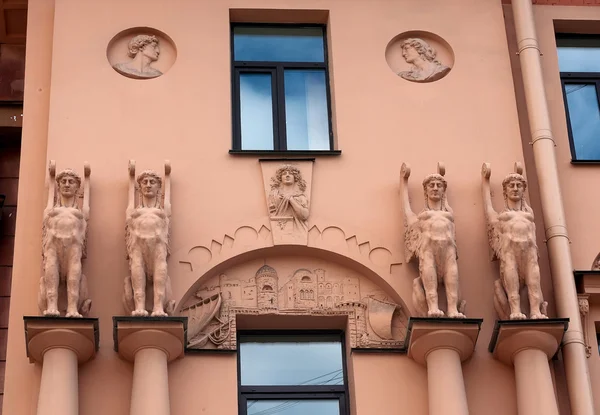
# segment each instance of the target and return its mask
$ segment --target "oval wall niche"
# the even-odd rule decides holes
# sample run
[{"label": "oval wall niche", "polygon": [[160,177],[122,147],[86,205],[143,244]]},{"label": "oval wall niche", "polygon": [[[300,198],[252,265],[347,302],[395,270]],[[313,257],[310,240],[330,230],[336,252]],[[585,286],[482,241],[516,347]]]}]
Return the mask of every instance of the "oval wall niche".
[{"label": "oval wall niche", "polygon": [[454,65],[454,54],[450,45],[442,38],[434,33],[423,31],[407,31],[396,36],[388,43],[385,53],[386,60],[391,70],[402,79],[412,82],[423,83],[433,82],[441,79],[449,73]]},{"label": "oval wall niche", "polygon": [[136,27],[123,30],[112,38],[107,47],[107,59],[112,68],[121,75],[134,79],[151,79],[159,77],[167,72],[175,62],[177,53],[173,40],[167,35],[159,30],[147,27]]}]

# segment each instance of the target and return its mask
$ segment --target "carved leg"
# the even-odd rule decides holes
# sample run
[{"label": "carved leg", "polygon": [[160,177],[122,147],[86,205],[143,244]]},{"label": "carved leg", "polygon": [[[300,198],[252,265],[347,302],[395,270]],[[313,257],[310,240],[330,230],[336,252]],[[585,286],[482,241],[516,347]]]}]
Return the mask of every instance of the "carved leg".
[{"label": "carved leg", "polygon": [[43,311],[43,316],[60,316],[60,313],[58,309],[58,288],[60,279],[59,276],[59,264],[56,250],[51,247],[44,254],[45,258],[44,275],[44,281],[46,297],[46,304],[47,308]]},{"label": "carved leg", "polygon": [[173,315],[174,313],[176,303],[175,300],[171,300],[172,296],[172,290],[170,278],[167,274],[167,278],[165,286],[165,312],[169,315]]},{"label": "carved leg", "polygon": [[69,255],[69,268],[67,274],[67,308],[66,317],[76,317],[81,318],[82,316],[78,310],[80,290],[80,285],[82,272],[81,259],[81,255],[82,251],[80,246],[71,246],[71,248],[65,253]]},{"label": "carved leg", "polygon": [[167,273],[166,250],[166,246],[162,245],[156,245],[153,280],[154,301],[153,306],[152,316],[164,317],[168,316],[164,309],[166,297],[166,288],[168,277]]},{"label": "carved leg", "polygon": [[542,308],[546,307],[543,300],[543,295],[541,290],[539,264],[538,266],[537,249],[531,249],[527,256],[525,275],[525,282],[527,286],[530,308],[530,319],[547,319],[548,317],[542,312]]},{"label": "carved leg", "polygon": [[47,297],[45,285],[45,279],[43,275],[42,277],[40,277],[39,287],[38,298],[38,308],[39,306],[40,313],[44,313],[46,311],[47,307]]},{"label": "carved leg", "polygon": [[413,280],[413,287],[412,298],[413,306],[416,310],[419,317],[426,317],[428,312],[427,302],[424,289],[420,277],[418,277]]},{"label": "carved leg", "polygon": [[510,312],[509,319],[514,320],[527,319],[526,315],[521,312],[520,301],[520,285],[516,260],[512,253],[506,253],[505,258],[501,258],[500,272],[502,280],[503,286],[506,292],[510,308]]},{"label": "carved leg", "polygon": [[494,306],[500,320],[508,320],[510,315],[510,305],[509,307],[507,296],[501,281],[499,279],[494,282]]},{"label": "carved leg", "polygon": [[432,253],[425,253],[419,260],[420,273],[426,297],[428,308],[428,317],[443,317],[444,313],[439,308],[438,301],[437,286],[438,288],[437,275],[434,259]]},{"label": "carved leg", "polygon": [[448,307],[447,312],[447,316],[451,318],[466,318],[466,316],[458,310],[459,294],[459,279],[456,258],[456,253],[454,249],[448,249],[445,265],[445,269],[444,282],[446,293]]},{"label": "carved leg", "polygon": [[89,294],[86,275],[82,273],[81,276],[79,292],[79,299],[78,310],[84,317],[88,315],[91,309],[92,302],[89,298]]},{"label": "carved leg", "polygon": [[135,308],[130,315],[135,316],[141,316],[143,317],[148,316],[148,312],[145,308],[146,296],[145,290],[146,288],[146,276],[144,271],[142,254],[139,249],[134,249],[130,256],[131,285],[133,290],[133,299]]}]

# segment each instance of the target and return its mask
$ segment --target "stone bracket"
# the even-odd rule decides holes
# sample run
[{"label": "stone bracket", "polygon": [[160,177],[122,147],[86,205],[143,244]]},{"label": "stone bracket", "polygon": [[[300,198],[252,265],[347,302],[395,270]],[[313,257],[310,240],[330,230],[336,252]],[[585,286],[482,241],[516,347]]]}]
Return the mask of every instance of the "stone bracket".
[{"label": "stone bracket", "polygon": [[136,352],[145,348],[154,348],[162,350],[167,356],[167,361],[171,361],[179,357],[183,356],[187,342],[187,317],[143,317],[113,316],[113,331],[114,349],[122,357],[126,360],[133,362]]},{"label": "stone bracket", "polygon": [[42,363],[44,353],[48,350],[55,348],[64,348],[72,350],[77,354],[79,364],[86,362],[95,356],[99,346],[99,326],[97,318],[76,318],[56,317],[34,316],[23,316],[26,344],[26,353],[31,363],[37,362]]}]

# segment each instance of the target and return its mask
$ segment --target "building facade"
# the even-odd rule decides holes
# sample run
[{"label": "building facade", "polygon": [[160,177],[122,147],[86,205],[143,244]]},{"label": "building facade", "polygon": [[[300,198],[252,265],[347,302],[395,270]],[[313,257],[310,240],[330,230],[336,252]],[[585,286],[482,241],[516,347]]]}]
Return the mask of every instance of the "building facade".
[{"label": "building facade", "polygon": [[[2,149],[8,167],[19,156],[18,197],[6,206],[17,214],[12,261],[4,258],[1,278],[12,276],[8,325],[3,414],[43,414],[165,414],[301,414],[591,414],[600,412],[600,358],[597,339],[599,270],[593,271],[600,229],[595,188],[600,151],[600,6],[593,1],[461,0],[151,0],[4,0],[2,8],[17,3],[28,10],[22,121],[11,120],[21,107],[5,107],[3,128],[22,128],[20,151]],[[37,296],[43,271],[42,244],[51,159],[59,171],[72,167],[85,180],[84,161],[91,166],[89,194],[74,201],[89,204],[85,257],[82,262],[92,304],[88,317],[98,342],[73,373],[50,372],[43,356],[60,346],[60,331],[36,358],[32,338],[48,328],[77,332],[62,319],[27,320],[23,335],[23,318],[40,315]],[[522,320],[521,326],[500,323],[495,307],[495,282],[502,277],[488,240],[485,205],[482,195],[482,163],[491,165],[492,203],[498,211],[504,205],[502,178],[521,169],[527,181],[526,199],[533,213],[546,321]],[[130,161],[141,171],[155,169],[163,182],[164,210],[171,201],[168,268],[174,306],[170,319],[131,317],[122,304],[124,279],[131,275],[132,252],[125,240],[133,228],[126,214],[136,195]],[[446,184],[441,209],[454,226],[456,248],[460,292],[458,309],[469,319],[422,319],[413,297],[426,259],[412,251],[400,184],[405,182],[414,212],[433,210],[421,180],[436,171]],[[137,358],[148,345],[130,350],[125,338],[137,330],[166,331],[181,339],[179,346]],[[518,337],[523,343],[505,357],[502,347]],[[440,288],[441,308],[446,311],[445,289]],[[436,258],[438,273],[448,272]],[[551,339],[543,348],[536,340]]]}]

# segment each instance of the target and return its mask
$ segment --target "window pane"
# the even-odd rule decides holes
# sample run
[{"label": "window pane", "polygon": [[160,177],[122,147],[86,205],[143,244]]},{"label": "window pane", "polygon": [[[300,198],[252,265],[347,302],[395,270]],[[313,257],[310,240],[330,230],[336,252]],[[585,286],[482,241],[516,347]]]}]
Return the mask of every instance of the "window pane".
[{"label": "window pane", "polygon": [[287,144],[288,150],[330,150],[328,106],[326,91],[325,70],[285,70],[284,77]]},{"label": "window pane", "polygon": [[594,84],[566,84],[565,88],[568,106],[568,110],[575,149],[575,155],[577,160],[600,160],[600,110],[598,104],[596,89]]},{"label": "window pane", "polygon": [[266,61],[289,62],[324,62],[323,29],[319,27],[309,28],[245,27],[234,27],[234,59],[238,61]]},{"label": "window pane", "polygon": [[322,399],[320,400],[297,400],[288,399],[284,400],[247,400],[247,414],[250,415],[339,415],[339,400]]},{"label": "window pane", "polygon": [[561,72],[600,72],[600,47],[558,47],[559,68]]},{"label": "window pane", "polygon": [[306,336],[297,335],[293,336],[240,336],[240,352],[241,384],[257,386],[262,385],[339,385],[344,384],[342,357],[342,347],[338,336]]},{"label": "window pane", "polygon": [[243,150],[273,150],[273,112],[271,82],[271,74],[259,73],[240,73],[240,102],[241,124],[241,138]]}]

